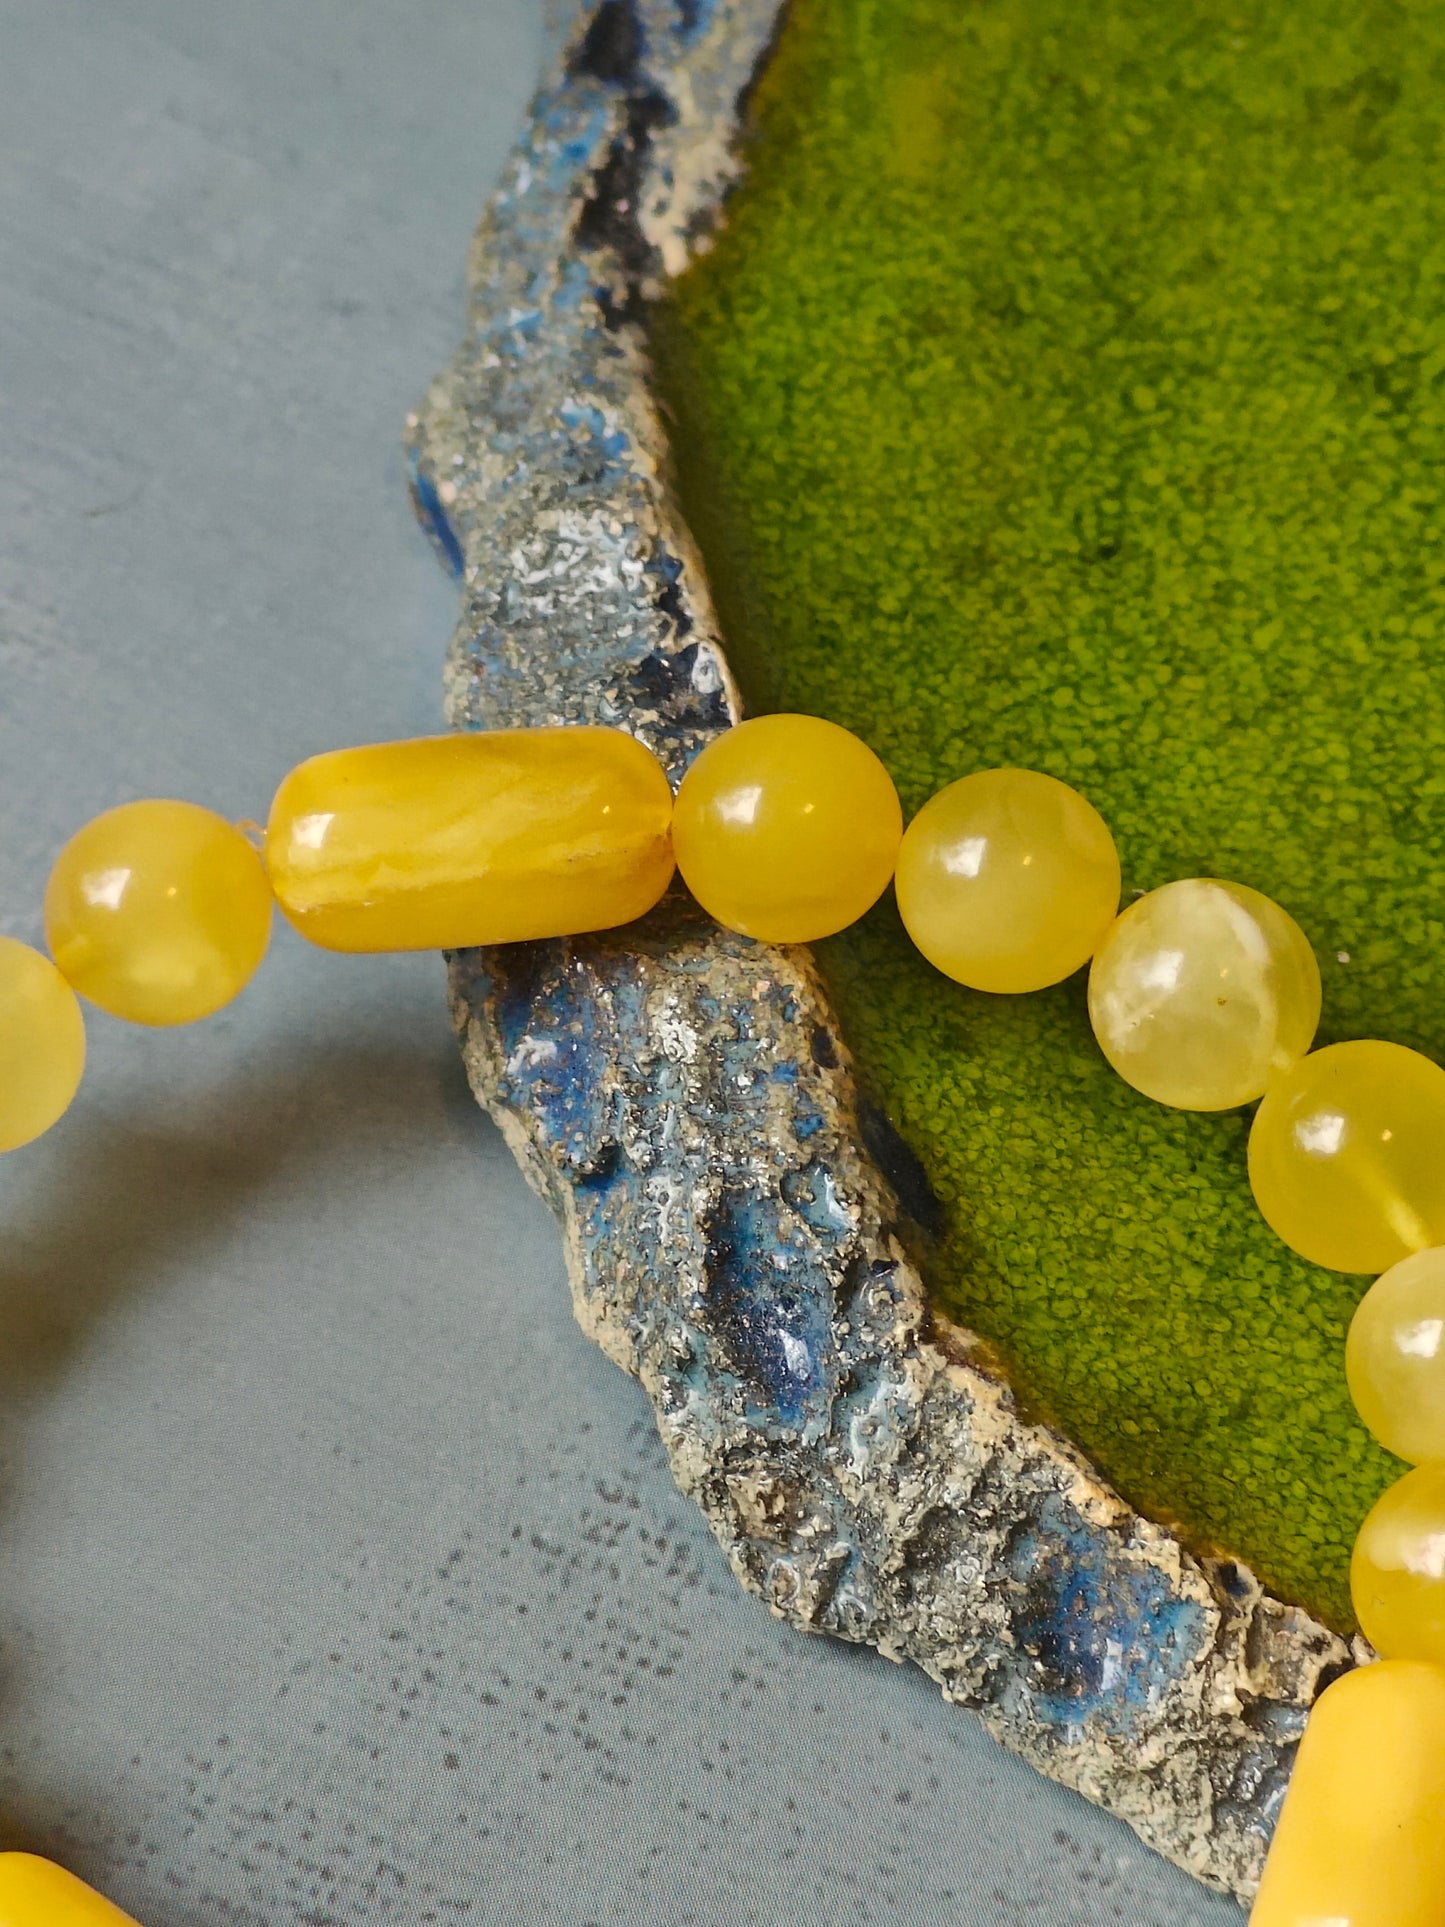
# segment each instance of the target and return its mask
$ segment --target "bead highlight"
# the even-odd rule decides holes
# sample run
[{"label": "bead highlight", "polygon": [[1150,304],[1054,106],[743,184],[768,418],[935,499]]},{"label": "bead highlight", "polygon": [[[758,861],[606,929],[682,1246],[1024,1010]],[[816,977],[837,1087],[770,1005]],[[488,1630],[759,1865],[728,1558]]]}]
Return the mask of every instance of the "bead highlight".
[{"label": "bead highlight", "polygon": [[1445,1672],[1430,1665],[1388,1661],[1351,1672],[1328,1687],[1310,1713],[1250,1921],[1250,1927],[1438,1927],[1445,1915]]},{"label": "bead highlight", "polygon": [[1445,1459],[1445,1247],[1436,1246],[1401,1261],[1377,1280],[1356,1309],[1346,1344],[1346,1372],[1356,1411],[1373,1436],[1388,1450],[1412,1464]]},{"label": "bead highlight", "polygon": [[260,858],[241,831],[210,810],[182,801],[144,799],[106,812],[82,828],[61,851],[46,888],[44,911],[48,945],[63,976],[81,994],[117,1018],[164,1028],[203,1019],[231,1001],[249,982],[265,955],[271,927],[271,894]]},{"label": "bead highlight", "polygon": [[77,997],[51,961],[40,952],[13,939],[0,936],[0,1154],[16,1149],[43,1135],[65,1113],[81,1082],[85,1059],[84,1021]]},{"label": "bead highlight", "polygon": [[138,1927],[133,1919],[73,1875],[48,1860],[25,1852],[0,1853],[0,1927]]},{"label": "bead highlight", "polygon": [[1121,879],[1119,856],[1105,820],[1083,796],[1050,776],[1019,768],[976,772],[948,786],[924,805],[907,829],[899,854],[896,881],[899,910],[913,942],[942,973],[976,990],[1014,994],[1045,988],[1071,975],[1092,957],[1117,913]]},{"label": "bead highlight", "polygon": [[1307,1052],[1318,1027],[1322,998],[1320,969],[1303,930],[1275,902],[1247,886],[1210,879],[1187,879],[1154,890],[1125,909],[1107,932],[1090,968],[1088,1004],[1095,1035],[1108,1062],[1133,1088],[1164,1105],[1203,1112],[1232,1108],[1260,1098],[1271,1076],[1287,1069]]},{"label": "bead highlight", "polygon": [[1311,1054],[1271,1084],[1255,1117],[1249,1141],[1249,1177],[1258,1208],[1275,1233],[1298,1254],[1327,1268],[1349,1272],[1381,1272],[1413,1253],[1445,1240],[1445,1070],[1415,1051],[1390,1043],[1367,1040],[1336,1044]]},{"label": "bead highlight", "polygon": [[708,744],[689,767],[678,792],[673,834],[679,871],[694,897],[715,920],[730,929],[766,942],[803,943],[831,935],[861,917],[887,888],[902,836],[902,810],[891,778],[879,758],[860,739],[833,723],[802,715],[778,714],[749,719]]},{"label": "bead highlight", "polygon": [[1434,1462],[1415,1468],[1390,1487],[1369,1514],[1358,1535],[1351,1564],[1351,1593],[1356,1615],[1367,1638],[1384,1658],[1426,1660],[1445,1667],[1445,1464]]},{"label": "bead highlight", "polygon": [[582,726],[455,734],[325,753],[306,761],[285,778],[273,800],[265,853],[277,900],[289,921],[308,941],[335,951],[372,952],[460,948],[600,930],[633,921],[657,904],[672,877],[670,785],[658,761],[644,745],[620,730]]}]

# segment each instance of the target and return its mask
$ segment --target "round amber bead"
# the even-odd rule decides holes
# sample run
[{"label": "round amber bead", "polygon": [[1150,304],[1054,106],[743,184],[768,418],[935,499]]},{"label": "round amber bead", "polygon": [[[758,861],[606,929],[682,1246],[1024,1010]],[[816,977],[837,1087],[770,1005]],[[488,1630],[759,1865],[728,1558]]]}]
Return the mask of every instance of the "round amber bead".
[{"label": "round amber bead", "polygon": [[1295,1251],[1323,1267],[1349,1272],[1379,1272],[1445,1237],[1445,1071],[1417,1052],[1383,1041],[1357,1041],[1333,1045],[1307,1056],[1272,1082],[1256,1114],[1249,1142],[1249,1176],[1258,1208],[1276,1234]]},{"label": "round amber bead", "polygon": [[691,764],[678,791],[673,824],[673,845],[679,870],[696,900],[723,926],[769,943],[806,942],[833,934],[862,916],[881,895],[891,877],[902,831],[901,807],[891,778],[879,758],[858,738],[832,722],[803,715],[777,714],[747,720],[710,743]]},{"label": "round amber bead", "polygon": [[1440,1927],[1445,1911],[1445,1668],[1405,1661],[1387,1661],[1354,1670],[1327,1687],[1309,1716],[1250,1921],[1252,1927]]},{"label": "round amber bead", "polygon": [[1445,1666],[1445,1464],[1433,1461],[1407,1473],[1383,1495],[1366,1519],[1357,1538],[1351,1563],[1351,1592],[1357,1618],[1367,1638],[1384,1658],[1423,1660]]},{"label": "round amber bead", "polygon": [[0,937],[0,1153],[18,1148],[45,1133],[69,1107],[81,1080],[85,1057],[84,1023],[76,996],[52,962],[40,952],[11,938]]},{"label": "round amber bead", "polygon": [[1313,951],[1300,927],[1273,901],[1247,886],[1209,879],[1187,879],[1167,884],[1130,905],[1110,927],[1094,958],[1089,979],[1089,1011],[1096,1037],[1111,1066],[1134,1088],[1161,1103],[1190,1110],[1219,1111],[1259,1099],[1271,1077],[1303,1057],[1313,1040],[1321,1009],[1321,976]]},{"label": "round amber bead", "polygon": [[1121,877],[1118,853],[1106,823],[1085,797],[1048,775],[1021,769],[993,769],[968,776],[944,788],[925,805],[909,826],[899,852],[896,885],[900,913],[914,943],[940,971],[971,988],[998,993],[1028,992],[1054,984],[1077,970],[1090,959],[1117,913]]},{"label": "round amber bead", "polygon": [[1445,1247],[1435,1246],[1401,1261],[1378,1279],[1361,1301],[1351,1325],[1346,1348],[1346,1367],[1350,1391],[1359,1415],[1372,1434],[1388,1450],[1413,1464],[1445,1459]]},{"label": "round amber bead", "polygon": [[232,1000],[256,972],[267,947],[273,910],[269,884],[259,855],[240,831],[210,810],[181,801],[147,800],[120,806],[92,820],[62,849],[45,894],[45,923],[50,948],[63,975],[75,989],[115,1017],[152,1026],[172,1026],[206,1017]]}]

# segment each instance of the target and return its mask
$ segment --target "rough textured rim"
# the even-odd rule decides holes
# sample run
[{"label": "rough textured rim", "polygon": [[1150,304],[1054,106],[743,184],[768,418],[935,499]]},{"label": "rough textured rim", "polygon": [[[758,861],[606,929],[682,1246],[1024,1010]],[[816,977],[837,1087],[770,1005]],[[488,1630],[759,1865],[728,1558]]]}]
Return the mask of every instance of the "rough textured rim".
[{"label": "rough textured rim", "polygon": [[[457,954],[450,973],[455,1016],[472,1085],[562,1224],[578,1321],[648,1391],[678,1484],[701,1505],[739,1580],[783,1619],[915,1662],[1034,1765],[1127,1820],[1146,1842],[1218,1890],[1252,1895],[1308,1706],[1326,1681],[1368,1655],[1265,1592],[1238,1563],[1202,1561],[1123,1503],[1063,1438],[1019,1419],[1009,1391],[976,1357],[972,1339],[934,1316],[904,1242],[898,1193],[864,1146],[848,1055],[808,953],[728,936],[676,894],[642,924],[600,936]],[[610,0],[586,10],[483,219],[472,258],[470,328],[407,430],[415,503],[463,597],[446,676],[449,721],[461,728],[604,721],[647,741],[676,780],[699,747],[741,714],[699,559],[674,500],[638,316],[641,305],[703,245],[736,175],[739,108],[778,27],[781,0]]]}]

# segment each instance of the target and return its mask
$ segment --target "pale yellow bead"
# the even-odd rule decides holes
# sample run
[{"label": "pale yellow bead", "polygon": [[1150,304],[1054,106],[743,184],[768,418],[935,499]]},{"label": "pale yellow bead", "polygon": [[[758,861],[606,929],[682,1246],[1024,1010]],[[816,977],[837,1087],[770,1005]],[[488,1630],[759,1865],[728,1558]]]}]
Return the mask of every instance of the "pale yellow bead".
[{"label": "pale yellow bead", "polygon": [[1294,1250],[1321,1266],[1349,1272],[1380,1272],[1412,1253],[1445,1240],[1445,1070],[1420,1054],[1393,1043],[1363,1040],[1332,1045],[1309,1055],[1272,1082],[1256,1114],[1249,1142],[1249,1175],[1257,1206],[1273,1230]]},{"label": "pale yellow bead", "polygon": [[1029,992],[1062,981],[1090,959],[1117,914],[1121,865],[1112,836],[1101,816],[1082,795],[1048,775],[1021,769],[994,769],[970,775],[944,788],[924,806],[907,829],[898,857],[896,888],[900,913],[914,943],[940,971],[971,988],[998,993]]},{"label": "pale yellow bead", "polygon": [[781,714],[749,719],[711,742],[691,764],[678,793],[673,839],[679,868],[690,891],[711,916],[728,928],[770,943],[808,942],[835,933],[863,915],[885,890],[892,872],[902,831],[901,807],[888,771],[867,744],[834,723],[810,716]]},{"label": "pale yellow bead", "polygon": [[1166,884],[1131,904],[1113,923],[1094,957],[1089,979],[1089,1011],[1096,1037],[1111,1066],[1133,1087],[1164,1105],[1199,1111],[1223,1110],[1261,1097],[1270,1078],[1307,1053],[1319,1022],[1322,994],[1319,967],[1307,938],[1292,918],[1270,899],[1247,886],[1210,879],[1189,879]]},{"label": "pale yellow bead", "polygon": [[1445,1921],[1445,1669],[1406,1661],[1366,1666],[1337,1680],[1319,1698],[1306,1725],[1249,1927],[1440,1927]]},{"label": "pale yellow bead", "polygon": [[75,990],[114,1016],[150,1026],[173,1026],[204,1018],[231,1001],[250,980],[266,953],[272,918],[271,893],[259,855],[240,830],[212,811],[178,800],[143,800],[118,807],[91,821],[67,843],[54,866],[44,898],[47,942],[62,973]]},{"label": "pale yellow bead", "polygon": [[357,952],[447,949],[581,933],[627,923],[655,906],[674,873],[669,834],[672,798],[666,774],[649,749],[620,730],[596,727],[557,727],[440,736],[325,753],[292,770],[275,795],[267,832],[265,856],[281,910],[306,939],[328,949]]},{"label": "pale yellow bead", "polygon": [[74,993],[51,961],[35,949],[7,937],[0,937],[0,1154],[18,1148],[45,1133],[67,1109],[80,1084],[85,1060],[85,1038],[82,1014]]},{"label": "pale yellow bead", "polygon": [[1445,1667],[1445,1463],[1436,1461],[1414,1468],[1389,1488],[1370,1513],[1357,1538],[1351,1562],[1351,1593],[1356,1615],[1366,1637],[1384,1658],[1426,1660]]},{"label": "pale yellow bead", "polygon": [[1413,1464],[1445,1459],[1445,1247],[1435,1246],[1401,1261],[1377,1280],[1357,1308],[1347,1340],[1346,1367],[1351,1394],[1362,1421],[1385,1448]]},{"label": "pale yellow bead", "polygon": [[132,1918],[57,1864],[25,1852],[0,1853],[0,1927],[138,1927]]}]

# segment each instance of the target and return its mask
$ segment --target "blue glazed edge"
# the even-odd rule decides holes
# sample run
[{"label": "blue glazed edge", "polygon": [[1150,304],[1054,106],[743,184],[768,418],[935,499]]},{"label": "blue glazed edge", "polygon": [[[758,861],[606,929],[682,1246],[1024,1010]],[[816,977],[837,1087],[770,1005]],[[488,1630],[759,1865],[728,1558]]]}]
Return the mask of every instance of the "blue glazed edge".
[{"label": "blue glazed edge", "polygon": [[[846,1049],[807,955],[729,937],[678,896],[627,932],[457,956],[451,970],[454,1009],[472,1083],[563,1224],[578,1321],[648,1390],[680,1484],[700,1502],[739,1578],[783,1618],[915,1661],[1034,1764],[1127,1818],[1146,1840],[1216,1888],[1251,1893],[1309,1703],[1353,1655],[1308,1616],[1267,1597],[1241,1566],[1195,1560],[1168,1533],[1133,1514],[1063,1439],[1023,1421],[967,1336],[934,1319],[907,1249],[899,1190],[917,1189],[906,1152],[858,1106]],[[736,171],[736,112],[777,27],[778,0],[607,0],[585,18],[488,212],[475,250],[470,332],[408,428],[414,499],[443,560],[460,569],[463,608],[448,664],[448,717],[460,728],[595,720],[631,730],[674,774],[740,712],[698,557],[669,489],[667,445],[651,399],[637,309],[708,231]]]}]

